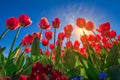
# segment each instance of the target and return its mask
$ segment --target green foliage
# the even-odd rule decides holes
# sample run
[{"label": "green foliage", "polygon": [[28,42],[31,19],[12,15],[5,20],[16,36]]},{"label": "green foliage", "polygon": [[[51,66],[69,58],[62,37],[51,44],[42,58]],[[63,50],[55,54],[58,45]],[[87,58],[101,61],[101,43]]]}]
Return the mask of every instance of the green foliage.
[{"label": "green foliage", "polygon": [[17,60],[16,63],[17,68],[18,70],[23,66],[25,57],[24,53],[20,54],[20,55]]},{"label": "green foliage", "polygon": [[5,65],[6,75],[6,76],[10,76],[14,75],[14,74],[17,70],[17,66],[13,63],[13,59],[9,60],[8,60]]},{"label": "green foliage", "polygon": [[99,80],[99,75],[98,77],[99,73],[96,69],[92,64],[88,63],[88,68],[84,69],[86,70],[87,77],[91,80]]},{"label": "green foliage", "polygon": [[60,42],[58,42],[58,47],[57,45],[56,53],[55,64],[60,64],[61,56],[61,49]]},{"label": "green foliage", "polygon": [[109,56],[107,58],[107,65],[108,67],[114,65],[119,65],[119,61],[118,60],[120,57],[120,51],[118,45],[114,44],[110,51]]},{"label": "green foliage", "polygon": [[120,80],[120,65],[113,65],[109,67],[107,71],[108,73],[109,78],[110,76],[110,80]]},{"label": "green foliage", "polygon": [[64,61],[64,66],[69,69],[73,69],[75,67],[76,61],[74,53],[70,50],[66,50],[65,52]]},{"label": "green foliage", "polygon": [[38,56],[40,55],[40,52],[39,41],[37,37],[34,37],[34,38],[31,49],[31,55]]}]

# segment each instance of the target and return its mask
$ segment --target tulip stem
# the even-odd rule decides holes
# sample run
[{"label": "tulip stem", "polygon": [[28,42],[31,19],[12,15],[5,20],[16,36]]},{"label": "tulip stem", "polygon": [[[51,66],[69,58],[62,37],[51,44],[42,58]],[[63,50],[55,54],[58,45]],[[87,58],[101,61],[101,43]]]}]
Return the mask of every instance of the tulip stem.
[{"label": "tulip stem", "polygon": [[54,46],[55,48],[55,44],[56,36],[56,28],[54,28]]},{"label": "tulip stem", "polygon": [[14,38],[12,42],[12,44],[10,48],[9,54],[11,54],[12,50],[13,50],[14,44],[19,34],[21,27],[19,27]]},{"label": "tulip stem", "polygon": [[0,40],[4,37],[9,30],[8,27],[2,34],[0,37]]}]

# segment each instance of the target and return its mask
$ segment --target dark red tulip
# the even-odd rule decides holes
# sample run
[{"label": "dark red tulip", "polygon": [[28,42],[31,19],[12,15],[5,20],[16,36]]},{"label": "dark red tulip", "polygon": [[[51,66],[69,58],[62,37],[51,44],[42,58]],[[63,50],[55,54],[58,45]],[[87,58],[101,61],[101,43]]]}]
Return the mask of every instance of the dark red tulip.
[{"label": "dark red tulip", "polygon": [[24,27],[29,26],[32,22],[29,16],[25,14],[23,14],[18,17],[20,25]]},{"label": "dark red tulip", "polygon": [[8,18],[6,21],[6,27],[11,30],[14,30],[18,28],[19,26],[20,28],[19,21],[16,17],[10,17],[12,18]]}]

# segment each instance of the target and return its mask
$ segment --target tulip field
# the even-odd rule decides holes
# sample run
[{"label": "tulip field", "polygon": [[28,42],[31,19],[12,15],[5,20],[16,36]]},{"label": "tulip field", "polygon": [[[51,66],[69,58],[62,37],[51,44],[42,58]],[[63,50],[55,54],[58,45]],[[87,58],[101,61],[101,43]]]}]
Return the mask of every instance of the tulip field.
[{"label": "tulip field", "polygon": [[[21,34],[20,35],[21,28],[25,28],[31,26],[32,22],[33,22],[30,17],[26,14],[23,14],[17,17],[11,17],[6,20],[6,30],[1,33],[3,34],[0,34],[0,40],[7,37],[6,36],[9,31],[16,31],[14,38],[10,44],[11,44],[8,54],[8,56],[3,55],[5,50],[6,50],[5,46],[4,46],[0,44],[0,80],[120,80],[120,34],[116,34],[118,33],[110,27],[112,27],[110,22],[108,22],[100,23],[99,25],[95,25],[93,21],[80,17],[76,18],[75,22],[76,26],[74,26],[70,23],[63,26],[63,30],[62,31],[58,33],[58,29],[61,27],[61,23],[64,23],[61,19],[57,17],[52,20],[52,22],[48,21],[47,17],[42,17],[39,22],[38,20],[37,26],[39,27],[39,31],[38,32],[34,32],[34,30],[32,34],[26,34],[15,48],[14,48],[16,40]],[[74,42],[71,38],[75,27],[82,29],[82,31],[83,35],[79,36],[79,40],[75,39]],[[84,30],[91,32],[91,34],[87,34]],[[50,30],[53,29],[53,31]]]}]

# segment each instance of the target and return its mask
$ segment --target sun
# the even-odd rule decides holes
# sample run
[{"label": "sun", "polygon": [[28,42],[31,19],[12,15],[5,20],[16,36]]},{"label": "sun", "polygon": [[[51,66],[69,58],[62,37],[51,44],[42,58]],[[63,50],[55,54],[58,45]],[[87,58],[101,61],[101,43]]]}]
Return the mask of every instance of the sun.
[{"label": "sun", "polygon": [[[82,29],[78,27],[75,25],[73,25],[74,27],[73,33],[74,37],[78,40],[80,40],[80,38],[83,34],[84,36]],[[84,30],[86,35],[93,34],[91,31],[87,31],[84,27],[83,30]]]}]

